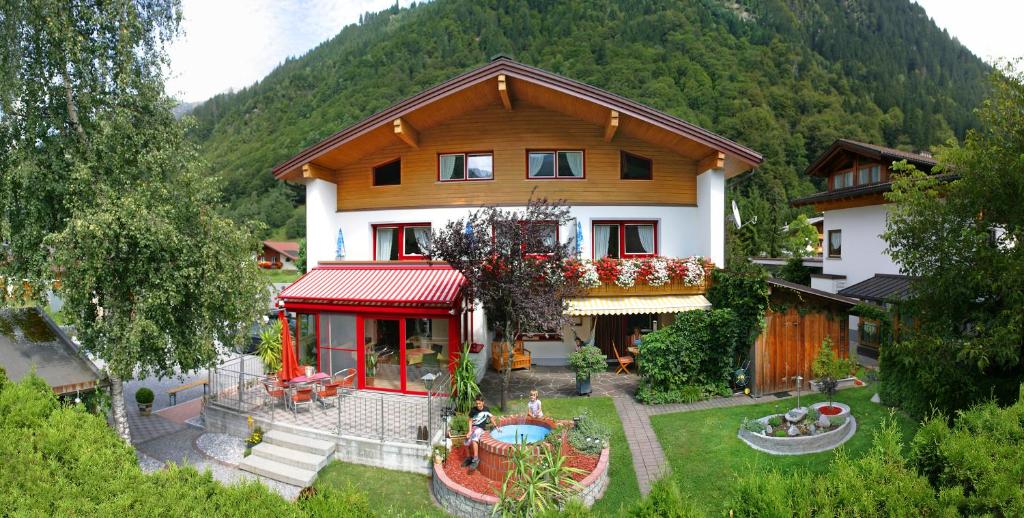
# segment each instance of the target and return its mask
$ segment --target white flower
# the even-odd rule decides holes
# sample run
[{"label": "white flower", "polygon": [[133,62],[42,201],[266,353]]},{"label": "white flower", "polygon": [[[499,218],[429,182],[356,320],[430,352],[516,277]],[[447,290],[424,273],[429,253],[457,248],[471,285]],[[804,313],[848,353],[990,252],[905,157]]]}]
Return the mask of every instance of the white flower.
[{"label": "white flower", "polygon": [[653,287],[658,287],[667,284],[670,280],[668,268],[668,263],[662,258],[656,258],[651,261],[651,271],[647,277],[648,284]]},{"label": "white flower", "polygon": [[619,274],[615,281],[618,286],[625,288],[633,287],[635,284],[639,267],[639,263],[634,260],[624,260],[620,262]]},{"label": "white flower", "polygon": [[589,260],[581,261],[581,270],[580,285],[585,288],[596,288],[602,284],[600,280],[596,269],[592,261]]},{"label": "white flower", "polygon": [[684,285],[690,286],[694,286],[703,284],[705,275],[703,262],[703,258],[698,256],[691,256],[684,261],[687,267],[687,272],[684,279]]}]

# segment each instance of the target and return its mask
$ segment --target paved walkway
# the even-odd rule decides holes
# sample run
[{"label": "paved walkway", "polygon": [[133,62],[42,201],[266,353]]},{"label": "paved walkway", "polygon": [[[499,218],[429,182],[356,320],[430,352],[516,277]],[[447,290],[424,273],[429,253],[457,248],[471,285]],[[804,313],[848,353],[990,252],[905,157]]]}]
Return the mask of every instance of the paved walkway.
[{"label": "paved walkway", "polygon": [[[650,416],[659,414],[694,411],[735,406],[756,404],[786,398],[767,395],[757,399],[745,396],[719,398],[687,404],[642,405],[633,398],[639,379],[638,375],[616,375],[610,371],[592,376],[593,395],[611,397],[622,424],[631,453],[641,493],[646,495],[654,483],[669,473],[669,467],[663,450],[650,423]],[[510,381],[510,400],[525,399],[531,389],[538,389],[542,398],[559,397],[572,397],[576,395],[574,373],[563,367],[535,367],[528,370],[514,371]],[[480,385],[489,405],[496,405],[500,399],[501,387],[501,375],[490,369]]]}]

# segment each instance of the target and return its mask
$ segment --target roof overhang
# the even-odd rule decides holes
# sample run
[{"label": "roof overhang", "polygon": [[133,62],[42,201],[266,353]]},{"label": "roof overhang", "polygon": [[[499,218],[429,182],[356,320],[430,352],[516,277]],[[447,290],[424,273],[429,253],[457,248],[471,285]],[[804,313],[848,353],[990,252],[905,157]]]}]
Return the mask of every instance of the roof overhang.
[{"label": "roof overhang", "polygon": [[770,278],[767,282],[771,288],[781,288],[797,292],[803,295],[808,295],[816,298],[833,302],[852,307],[856,305],[859,301],[855,299],[841,295],[828,292],[797,283],[791,282],[776,278]]},{"label": "roof overhang", "polygon": [[503,104],[509,108],[516,102],[523,102],[558,111],[606,127],[606,139],[619,132],[668,148],[697,161],[701,167],[724,169],[727,177],[734,177],[762,163],[761,154],[724,137],[675,117],[598,88],[502,57],[397,103],[307,148],[273,169],[274,178],[288,180],[316,178],[330,179],[333,171],[375,150],[400,141],[415,141],[416,133],[432,128],[457,115],[492,104]]},{"label": "roof overhang", "polygon": [[811,176],[823,176],[828,174],[821,169],[839,155],[845,153],[850,153],[877,161],[896,161],[905,160],[919,167],[924,167],[926,172],[936,165],[937,161],[933,157],[912,153],[847,139],[837,139],[825,152],[820,155],[805,169],[804,174]]},{"label": "roof overhang", "polygon": [[284,289],[277,297],[287,306],[294,304],[338,305],[343,306],[422,308],[454,308],[459,304],[463,286],[466,282],[462,274],[445,263],[433,262],[408,264],[388,263],[377,264],[361,263],[339,263],[317,266]]}]

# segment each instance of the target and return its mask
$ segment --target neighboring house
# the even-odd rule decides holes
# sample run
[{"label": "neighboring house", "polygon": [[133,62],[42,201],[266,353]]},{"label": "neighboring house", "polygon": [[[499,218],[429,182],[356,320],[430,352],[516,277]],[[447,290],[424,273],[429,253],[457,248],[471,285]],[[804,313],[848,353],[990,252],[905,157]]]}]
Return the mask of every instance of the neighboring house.
[{"label": "neighboring house", "polygon": [[298,258],[299,250],[299,244],[295,242],[275,241],[263,241],[263,246],[261,254],[257,258],[257,262],[262,268],[292,270],[297,270],[295,262]]},{"label": "neighboring house", "polygon": [[106,381],[92,362],[80,354],[76,345],[43,311],[37,308],[0,309],[0,367],[4,368],[9,379],[17,382],[34,369],[47,383],[58,396],[73,397],[105,385]]},{"label": "neighboring house", "polygon": [[[812,274],[812,287],[826,292],[835,293],[881,304],[894,302],[905,296],[909,281],[886,252],[887,245],[883,238],[890,206],[883,195],[891,190],[890,168],[893,162],[905,160],[923,171],[930,172],[937,162],[931,155],[915,153],[840,138],[805,170],[806,174],[826,179],[829,190],[791,201],[793,207],[812,206],[824,216],[824,247],[821,274]],[[877,324],[851,317],[851,338],[860,344],[859,353],[877,358]]]},{"label": "neighboring house", "polygon": [[[750,149],[674,117],[594,87],[500,57],[487,64],[402,101],[315,144],[273,169],[276,178],[306,185],[308,274],[280,294],[286,309],[297,313],[299,358],[316,356],[319,371],[358,370],[358,387],[423,393],[422,374],[441,371],[455,359],[460,342],[479,342],[486,347],[475,360],[482,370],[490,342],[485,315],[469,311],[461,298],[461,275],[444,265],[425,263],[422,248],[431,231],[484,205],[523,207],[531,196],[564,199],[571,207],[572,224],[545,230],[554,240],[576,240],[584,258],[703,257],[720,266],[724,263],[725,181],[760,164],[761,156]],[[702,287],[665,287],[638,297],[626,290],[571,301],[571,314],[579,317],[572,328],[526,338],[535,364],[564,364],[576,334],[587,340],[597,329],[598,345],[610,353],[610,339],[622,353],[631,328],[652,329],[678,311],[708,307]]]}]

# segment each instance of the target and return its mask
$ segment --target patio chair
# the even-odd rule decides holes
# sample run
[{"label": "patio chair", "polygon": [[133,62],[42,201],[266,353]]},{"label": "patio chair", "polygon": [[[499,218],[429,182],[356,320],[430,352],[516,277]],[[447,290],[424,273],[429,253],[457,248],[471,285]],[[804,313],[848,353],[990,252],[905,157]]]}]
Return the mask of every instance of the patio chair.
[{"label": "patio chair", "polygon": [[322,406],[326,410],[329,400],[336,400],[339,396],[338,390],[342,383],[329,383],[316,390],[316,399]]},{"label": "patio chair", "polygon": [[613,340],[612,345],[613,351],[616,357],[619,367],[615,374],[623,372],[630,375],[629,365],[633,364],[635,360],[632,355],[620,355]]},{"label": "patio chair", "polygon": [[284,402],[285,392],[284,387],[279,384],[276,378],[267,378],[262,381],[267,397],[267,402],[274,406],[279,402]]},{"label": "patio chair", "polygon": [[288,399],[294,416],[297,412],[298,405],[304,405],[311,408],[313,397],[313,387],[307,385],[295,387]]},{"label": "patio chair", "polygon": [[338,384],[340,388],[344,389],[349,388],[354,388],[356,373],[356,369],[352,368],[348,368],[335,372],[332,378],[332,383]]}]

